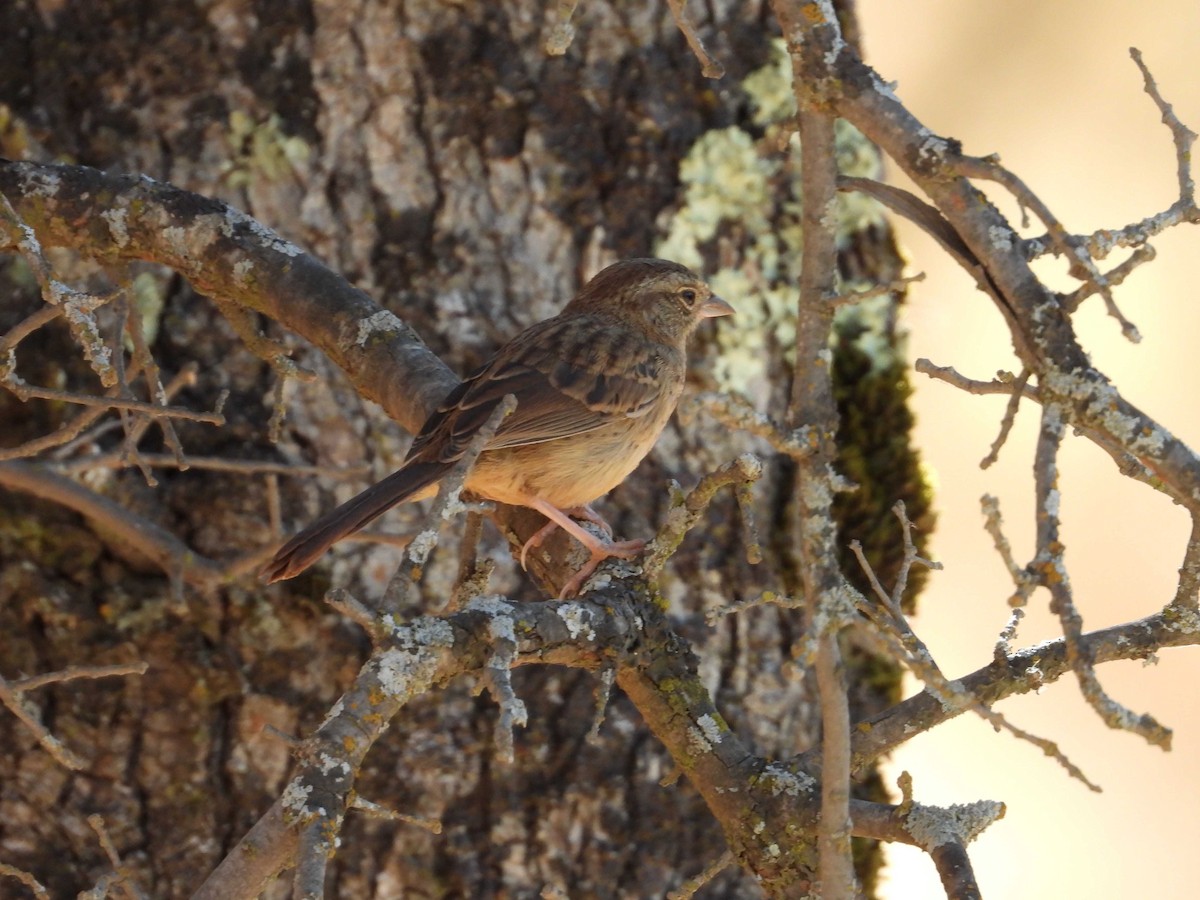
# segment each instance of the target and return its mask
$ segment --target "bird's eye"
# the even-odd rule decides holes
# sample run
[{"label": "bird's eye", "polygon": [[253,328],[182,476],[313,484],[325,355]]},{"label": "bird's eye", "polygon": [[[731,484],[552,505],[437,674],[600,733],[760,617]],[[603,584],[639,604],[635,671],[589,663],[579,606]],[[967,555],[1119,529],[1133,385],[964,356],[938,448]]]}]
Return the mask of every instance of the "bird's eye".
[{"label": "bird's eye", "polygon": [[693,289],[689,288],[685,288],[679,291],[679,296],[684,302],[689,307],[694,304],[697,298],[697,292]]}]

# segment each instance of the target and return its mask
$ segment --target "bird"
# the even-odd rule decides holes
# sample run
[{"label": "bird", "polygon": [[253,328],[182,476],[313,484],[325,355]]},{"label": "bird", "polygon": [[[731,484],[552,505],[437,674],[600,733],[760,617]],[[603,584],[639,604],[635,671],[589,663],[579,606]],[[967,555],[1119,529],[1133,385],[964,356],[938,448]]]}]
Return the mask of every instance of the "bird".
[{"label": "bird", "polygon": [[[614,541],[611,527],[590,505],[622,482],[650,451],[674,410],[685,385],[687,340],[703,319],[734,314],[734,309],[686,266],[663,259],[641,258],[621,260],[601,270],[554,316],[524,329],[451,391],[423,424],[400,468],[308,526],[282,545],[260,574],[267,584],[297,576],[315,562],[337,541],[358,530],[396,504],[429,496],[465,453],[471,440],[507,395],[513,395],[518,403],[487,442],[465,479],[464,491],[494,502],[530,508],[543,514],[549,522],[521,547],[520,562],[558,526],[588,549],[592,558],[561,588],[560,597],[573,596],[605,558],[633,559],[645,546],[644,540]],[[596,523],[604,537],[586,530],[575,519]]]}]

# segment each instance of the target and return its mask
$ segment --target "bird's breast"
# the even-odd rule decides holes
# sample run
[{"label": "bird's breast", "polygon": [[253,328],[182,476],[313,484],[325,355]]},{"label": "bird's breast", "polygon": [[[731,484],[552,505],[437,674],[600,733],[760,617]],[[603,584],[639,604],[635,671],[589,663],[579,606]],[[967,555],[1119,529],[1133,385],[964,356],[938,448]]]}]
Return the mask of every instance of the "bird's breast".
[{"label": "bird's breast", "polygon": [[530,498],[540,499],[562,509],[578,507],[596,500],[618,485],[633,471],[654,445],[674,405],[670,403],[663,414],[656,412],[640,418],[621,418],[590,432],[541,443],[488,451],[481,454],[466,483],[468,489],[498,502],[526,506]]}]

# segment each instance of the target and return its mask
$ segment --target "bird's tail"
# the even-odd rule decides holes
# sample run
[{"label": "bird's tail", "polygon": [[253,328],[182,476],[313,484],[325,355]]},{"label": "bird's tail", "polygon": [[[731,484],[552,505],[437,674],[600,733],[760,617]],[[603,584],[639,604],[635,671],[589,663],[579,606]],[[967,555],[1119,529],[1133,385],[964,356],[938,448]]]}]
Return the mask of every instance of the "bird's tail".
[{"label": "bird's tail", "polygon": [[362,528],[391,507],[412,497],[441,478],[450,467],[442,463],[414,462],[403,467],[325,515],[286,542],[260,572],[260,577],[268,583],[295,577],[314,563],[336,542]]}]

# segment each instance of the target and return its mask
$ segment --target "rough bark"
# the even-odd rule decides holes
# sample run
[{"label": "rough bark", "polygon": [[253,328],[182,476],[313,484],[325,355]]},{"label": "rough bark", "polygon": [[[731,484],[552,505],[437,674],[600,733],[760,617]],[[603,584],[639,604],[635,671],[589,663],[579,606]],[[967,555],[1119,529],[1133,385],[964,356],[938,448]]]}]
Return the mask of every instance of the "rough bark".
[{"label": "rough bark", "polygon": [[[0,8],[0,155],[142,173],[233,204],[313,253],[400,317],[455,371],[468,371],[509,335],[556,310],[585,275],[612,258],[653,253],[682,201],[679,165],[704,134],[732,126],[763,136],[742,80],[770,60],[772,28],[756,4],[710,2],[697,24],[726,77],[707,81],[664,4],[582,3],[574,13],[575,37],[564,57],[542,50],[558,4],[534,2],[188,2],[37,5],[19,1]],[[140,659],[151,664],[146,677],[53,686],[37,696],[45,723],[89,762],[83,772],[65,773],[20,729],[0,728],[0,859],[38,874],[56,897],[81,890],[109,866],[84,820],[99,811],[138,883],[154,896],[186,896],[279,793],[290,767],[288,748],[261,727],[307,735],[366,658],[367,639],[319,601],[331,582],[378,592],[397,551],[353,545],[310,575],[267,591],[248,577],[218,588],[176,590],[162,573],[55,505],[0,492],[0,668],[5,676]],[[534,665],[514,672],[515,691],[531,708],[511,766],[494,759],[494,702],[459,680],[409,706],[369,757],[358,792],[391,807],[443,821],[442,835],[350,815],[328,885],[337,897],[531,896],[550,886],[577,896],[660,896],[722,854],[725,841],[695,789],[670,782],[672,763],[618,691],[593,742],[595,674]],[[766,561],[747,565],[736,505],[725,497],[672,561],[663,588],[678,630],[697,648],[706,682],[729,724],[762,754],[790,757],[813,743],[812,685],[786,674],[799,616],[770,606],[706,626],[703,613],[780,583],[798,588],[787,514],[793,468],[780,458],[758,492]],[[267,440],[272,372],[190,284],[158,267],[135,267],[162,302],[152,349],[167,377],[195,363],[199,379],[183,396],[202,409],[227,390],[226,427],[179,426],[188,453],[391,471],[406,447],[406,434],[365,404],[325,356],[268,324],[318,380],[287,387],[289,415],[277,446]],[[134,469],[107,473],[102,489],[218,561],[270,541],[263,479],[195,470],[158,472],[152,489]],[[668,477],[688,482],[757,442],[698,417],[672,426],[650,458],[605,504],[620,534],[649,535],[666,510]],[[27,380],[94,386],[65,330],[48,329],[22,347],[19,363]],[[283,526],[289,531],[363,485],[283,478]],[[888,231],[877,224],[845,238],[843,270],[887,279],[895,263]],[[58,426],[66,412],[0,395],[6,447]],[[457,528],[449,528],[423,583],[422,611],[442,608],[457,570]],[[38,293],[18,262],[4,267],[0,333],[38,306]],[[493,584],[517,598],[538,593],[507,557],[502,538],[485,527],[482,552],[502,562]],[[782,355],[749,386],[769,408],[783,412],[791,373]],[[730,222],[700,248],[711,269],[746,244],[746,232]],[[700,334],[693,388],[721,386],[715,334]],[[710,896],[760,896],[755,881],[734,866],[716,878]],[[62,272],[99,285],[107,273],[59,256]],[[387,521],[397,531],[412,528],[421,511],[405,508]],[[864,709],[884,699],[863,692]]]}]

